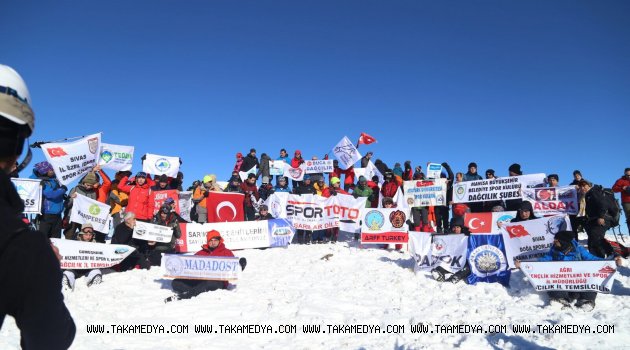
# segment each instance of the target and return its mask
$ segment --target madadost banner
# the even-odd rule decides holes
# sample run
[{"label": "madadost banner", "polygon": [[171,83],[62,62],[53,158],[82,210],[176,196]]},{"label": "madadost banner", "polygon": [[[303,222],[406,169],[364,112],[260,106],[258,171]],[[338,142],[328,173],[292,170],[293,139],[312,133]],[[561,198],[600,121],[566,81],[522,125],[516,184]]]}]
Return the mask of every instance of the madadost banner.
[{"label": "madadost banner", "polygon": [[164,277],[169,278],[197,279],[206,280],[212,280],[233,281],[239,278],[241,270],[238,257],[224,257],[185,255],[169,254],[165,254],[162,259],[162,268],[164,272]]}]

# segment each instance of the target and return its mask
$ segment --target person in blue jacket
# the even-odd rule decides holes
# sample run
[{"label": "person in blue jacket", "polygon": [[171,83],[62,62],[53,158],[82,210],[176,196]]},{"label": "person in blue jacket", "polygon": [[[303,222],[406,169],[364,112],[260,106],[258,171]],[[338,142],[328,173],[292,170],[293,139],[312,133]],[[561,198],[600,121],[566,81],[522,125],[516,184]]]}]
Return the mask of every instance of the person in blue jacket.
[{"label": "person in blue jacket", "polygon": [[49,238],[61,238],[62,224],[62,213],[64,209],[64,197],[68,187],[59,184],[52,166],[49,162],[44,161],[39,163],[35,164],[31,178],[40,180],[42,188],[42,213],[37,218],[39,225],[39,231],[43,232]]},{"label": "person in blue jacket", "polygon": [[[559,231],[554,238],[553,245],[549,251],[543,256],[537,260],[543,262],[558,261],[599,261],[606,260],[592,254],[575,240],[572,231]],[[591,291],[585,292],[547,291],[550,301],[550,305],[561,305],[562,309],[570,308],[573,301],[577,300],[574,306],[585,311],[592,311],[595,306],[595,300],[598,293]],[[622,265],[622,261],[620,256],[616,256],[615,261],[618,267]],[[515,266],[520,269],[520,261],[515,260]]]}]

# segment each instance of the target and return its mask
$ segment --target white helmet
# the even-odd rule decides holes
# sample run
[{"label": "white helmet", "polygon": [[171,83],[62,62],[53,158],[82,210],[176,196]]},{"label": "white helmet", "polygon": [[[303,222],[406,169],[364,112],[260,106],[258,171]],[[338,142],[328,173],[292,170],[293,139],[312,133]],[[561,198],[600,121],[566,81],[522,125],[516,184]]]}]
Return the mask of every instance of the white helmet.
[{"label": "white helmet", "polygon": [[30,95],[27,87],[24,81],[21,77],[15,70],[8,66],[0,64],[0,116],[20,125],[27,125],[29,129],[28,136],[33,132],[34,126],[34,114],[31,105]]}]

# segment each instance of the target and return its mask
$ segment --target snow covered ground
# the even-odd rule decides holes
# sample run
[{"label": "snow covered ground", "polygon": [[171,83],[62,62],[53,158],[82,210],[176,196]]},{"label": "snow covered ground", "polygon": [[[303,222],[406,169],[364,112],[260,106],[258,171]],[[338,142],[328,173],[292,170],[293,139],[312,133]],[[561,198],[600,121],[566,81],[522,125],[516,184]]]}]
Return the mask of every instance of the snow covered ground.
[{"label": "snow covered ground", "polygon": [[[598,295],[596,309],[591,313],[547,307],[547,296],[535,292],[520,271],[513,273],[509,290],[498,284],[481,283],[474,286],[435,282],[432,277],[413,273],[411,257],[406,253],[376,249],[361,249],[353,242],[343,242],[335,245],[294,245],[287,248],[239,251],[235,255],[247,257],[249,263],[236,288],[203,294],[193,299],[164,304],[163,299],[171,295],[169,280],[163,280],[160,268],[105,275],[103,284],[87,288],[83,279],[79,279],[74,292],[65,292],[66,302],[77,324],[77,334],[72,349],[277,349],[445,349],[458,347],[468,349],[630,349],[630,268],[620,267],[611,295]],[[189,329],[183,334],[115,334],[111,325],[162,325],[165,331],[177,330],[170,325],[186,325]],[[490,325],[507,325],[506,333],[439,333],[437,325],[483,325],[482,332],[488,331]],[[19,348],[19,333],[12,318],[8,316],[0,333],[0,349]],[[222,334],[219,325],[272,325],[272,334]],[[555,334],[539,330],[536,325],[556,325],[589,325],[590,331],[586,334]],[[327,325],[365,325],[381,327],[377,334],[335,334]],[[326,333],[306,334],[302,328],[307,325],[319,325]],[[275,333],[281,325],[296,325],[296,334]],[[213,325],[212,334],[195,333],[195,325]],[[596,334],[598,324],[614,326],[614,333]],[[87,325],[104,325],[104,334],[87,333]],[[516,334],[511,327],[529,325],[534,333]],[[411,325],[428,325],[427,334],[412,333]],[[396,325],[404,326],[404,333],[389,333]],[[321,257],[332,254],[327,260]]]}]

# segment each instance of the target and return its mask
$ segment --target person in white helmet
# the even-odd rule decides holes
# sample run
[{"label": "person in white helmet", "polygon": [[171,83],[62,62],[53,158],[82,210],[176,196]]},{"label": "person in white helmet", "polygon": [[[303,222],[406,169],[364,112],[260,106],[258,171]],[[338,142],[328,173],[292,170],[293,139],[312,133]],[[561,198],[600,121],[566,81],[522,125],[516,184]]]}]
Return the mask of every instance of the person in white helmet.
[{"label": "person in white helmet", "polygon": [[57,255],[46,236],[40,232],[32,232],[20,217],[24,207],[20,198],[8,175],[24,168],[30,159],[30,149],[23,163],[16,167],[18,157],[22,154],[26,139],[32,134],[34,127],[34,115],[28,90],[21,76],[12,68],[0,64],[0,262],[0,328],[6,315],[13,316],[21,334],[21,348],[26,349],[66,349],[72,344],[76,330],[74,322],[64,303],[61,288],[62,275]]}]

